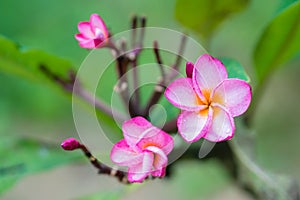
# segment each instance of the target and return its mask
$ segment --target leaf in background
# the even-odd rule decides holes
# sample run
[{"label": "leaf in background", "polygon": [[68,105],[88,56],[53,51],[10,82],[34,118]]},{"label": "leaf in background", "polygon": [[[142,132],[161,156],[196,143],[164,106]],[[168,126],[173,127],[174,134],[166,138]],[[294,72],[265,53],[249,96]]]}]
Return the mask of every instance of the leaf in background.
[{"label": "leaf in background", "polygon": [[17,181],[26,175],[50,169],[59,165],[65,164],[69,162],[75,158],[79,158],[79,154],[73,153],[67,153],[59,148],[59,144],[55,145],[41,144],[38,142],[27,139],[23,139],[10,136],[6,134],[0,134],[1,141],[0,152],[0,164],[1,162],[0,171],[0,194],[2,194],[8,189],[14,185]]},{"label": "leaf in background", "polygon": [[227,70],[229,79],[230,78],[238,78],[244,80],[249,83],[250,82],[250,78],[246,72],[243,66],[237,61],[233,59],[229,58],[222,57],[224,58],[220,58],[220,59],[225,66]]},{"label": "leaf in background", "polygon": [[265,30],[258,43],[255,50],[254,55],[255,66],[257,77],[259,82],[262,82],[267,75],[274,69],[283,64],[298,54],[300,49],[300,2],[298,1],[290,6],[284,10],[272,20]]},{"label": "leaf in background", "polygon": [[72,64],[68,61],[42,51],[33,49],[27,50],[22,50],[20,46],[12,41],[0,35],[0,71],[11,74],[20,76],[28,79],[34,81],[39,81],[49,83],[49,79],[40,71],[39,66],[44,65],[52,72],[63,77],[66,77],[71,69]]},{"label": "leaf in background", "polygon": [[292,4],[300,0],[280,0],[279,3],[279,5],[277,9],[276,14],[280,13],[282,11]]},{"label": "leaf in background", "polygon": [[259,166],[255,159],[255,147],[254,149],[255,141],[255,133],[243,125],[242,120],[237,120],[236,125],[238,132],[235,137],[230,143],[231,147],[239,165],[239,181],[247,188],[254,192],[258,195],[259,199],[270,199],[287,200],[291,200],[298,199],[299,195],[298,187],[296,182],[293,178],[283,175],[276,174],[268,171]]},{"label": "leaf in background", "polygon": [[183,25],[199,33],[206,38],[209,38],[210,35],[219,24],[231,14],[239,11],[246,7],[248,0],[231,0],[227,1],[221,0],[177,0],[175,11],[175,15],[178,21]]}]

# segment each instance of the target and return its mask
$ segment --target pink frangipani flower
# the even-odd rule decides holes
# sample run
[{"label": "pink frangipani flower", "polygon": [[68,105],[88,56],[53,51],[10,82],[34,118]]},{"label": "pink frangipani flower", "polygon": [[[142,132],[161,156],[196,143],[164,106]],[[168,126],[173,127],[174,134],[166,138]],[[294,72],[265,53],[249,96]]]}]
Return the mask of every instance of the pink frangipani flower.
[{"label": "pink frangipani flower", "polygon": [[[186,142],[194,142],[202,138],[204,138],[212,142],[218,142],[231,139],[233,137],[235,129],[234,119],[232,118],[242,114],[246,111],[250,104],[252,95],[250,85],[243,80],[235,78],[229,78],[225,67],[219,60],[207,54],[203,54],[198,59],[193,67],[192,64],[188,64],[189,69],[187,69],[188,78],[178,78],[168,86],[165,92],[166,98],[175,106],[181,109],[182,111],[177,120],[178,131]],[[191,68],[193,68],[192,74],[190,74]]]},{"label": "pink frangipani flower", "polygon": [[167,155],[171,152],[174,146],[173,138],[169,135],[160,129],[152,125],[152,124],[142,117],[136,117],[126,121],[125,121],[122,127],[124,138],[113,146],[110,157],[113,162],[118,165],[128,167],[128,180],[131,182],[142,182],[146,177],[150,175],[158,177],[162,177],[165,175],[165,171],[168,161]]},{"label": "pink frangipani flower", "polygon": [[105,24],[99,15],[95,14],[90,15],[90,21],[88,22],[79,22],[78,25],[78,29],[80,33],[75,35],[75,37],[78,41],[80,47],[90,49],[103,47],[106,43],[107,40],[109,36],[109,34]]}]

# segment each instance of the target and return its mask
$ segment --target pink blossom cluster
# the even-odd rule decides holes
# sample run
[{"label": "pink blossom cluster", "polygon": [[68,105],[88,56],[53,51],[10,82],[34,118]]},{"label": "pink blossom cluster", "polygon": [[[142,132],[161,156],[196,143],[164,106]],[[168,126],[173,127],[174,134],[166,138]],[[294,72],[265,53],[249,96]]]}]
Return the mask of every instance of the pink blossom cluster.
[{"label": "pink blossom cluster", "polygon": [[[186,65],[187,78],[179,78],[174,81],[166,88],[165,95],[168,101],[181,110],[177,120],[178,131],[184,140],[189,143],[198,141],[201,138],[214,142],[219,142],[231,139],[234,135],[235,128],[234,117],[241,115],[247,110],[250,104],[252,95],[250,86],[246,81],[235,78],[228,78],[228,74],[226,69],[222,62],[207,54],[200,56],[194,64],[189,61]],[[168,155],[172,150],[174,146],[173,138],[162,130],[154,126],[143,117],[135,117],[123,123],[122,127],[124,138],[113,146],[110,157],[115,164],[128,167],[128,180],[131,182],[141,182],[150,175],[158,177],[163,177],[168,163]],[[95,48],[104,47],[109,39],[108,31],[104,22],[97,14],[92,14],[89,22],[79,22],[78,27],[80,33],[75,35],[81,47],[90,49]],[[76,147],[77,144],[69,141],[65,145],[66,149]]]}]

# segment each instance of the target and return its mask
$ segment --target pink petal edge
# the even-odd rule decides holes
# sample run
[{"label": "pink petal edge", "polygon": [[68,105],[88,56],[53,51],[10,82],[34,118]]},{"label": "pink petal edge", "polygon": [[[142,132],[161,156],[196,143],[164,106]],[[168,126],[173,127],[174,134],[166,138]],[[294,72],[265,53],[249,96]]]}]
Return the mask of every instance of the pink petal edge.
[{"label": "pink petal edge", "polygon": [[129,166],[128,171],[128,178],[129,182],[141,182],[151,173],[153,164],[154,156],[152,152],[145,152],[144,154],[144,158],[142,162],[142,163],[135,165]]},{"label": "pink petal edge", "polygon": [[92,39],[94,39],[95,35],[91,28],[91,27],[89,22],[79,22],[78,25],[78,29],[81,34],[87,38]]},{"label": "pink petal edge", "polygon": [[90,21],[92,30],[95,32],[96,32],[95,28],[99,28],[102,32],[104,35],[105,39],[107,39],[109,35],[108,32],[107,28],[104,22],[101,17],[97,14],[92,14],[90,17]]},{"label": "pink petal edge", "polygon": [[128,145],[124,139],[122,140],[121,140],[114,145],[111,151],[110,158],[115,164],[123,166],[128,166],[137,164],[142,162],[143,156],[143,154],[133,151]]},{"label": "pink petal edge", "polygon": [[[142,138],[147,137],[151,137],[157,134],[158,130],[154,128],[151,123],[144,118],[139,116],[137,117],[135,117],[128,120],[123,123],[122,128],[125,140],[126,140],[129,146],[134,147]],[[153,132],[150,131],[153,130]]]},{"label": "pink petal edge", "polygon": [[[196,112],[184,111],[180,114],[177,120],[177,125],[179,133],[186,142],[191,143],[196,141],[205,136],[210,128],[210,127],[212,123],[212,110],[210,107],[207,114],[207,116],[202,116]],[[188,135],[192,135],[192,137],[188,137]]]},{"label": "pink petal edge", "polygon": [[147,146],[147,150],[151,151],[151,152],[155,153],[154,161],[153,163],[154,169],[151,174],[154,176],[159,177],[163,177],[165,174],[165,170],[168,163],[168,159],[166,155],[162,150],[158,148],[153,146],[149,146],[148,148]]},{"label": "pink petal edge", "polygon": [[[218,103],[226,107],[233,117],[241,115],[247,110],[251,102],[252,94],[251,87],[246,81],[234,78],[230,79],[227,79],[222,82],[217,86],[213,92],[213,101]],[[219,101],[220,96],[223,102]],[[218,97],[214,100],[214,96]]]},{"label": "pink petal edge", "polygon": [[189,78],[179,78],[174,81],[167,87],[165,92],[165,96],[167,99],[169,101],[175,106],[183,110],[190,111],[199,111],[199,110],[204,108],[205,106],[199,104],[199,98],[197,94],[194,90],[192,83],[192,80]]},{"label": "pink petal edge", "polygon": [[234,120],[232,116],[230,116],[230,113],[220,106],[216,105],[213,109],[213,114],[212,123],[210,128],[204,138],[205,139],[211,142],[221,142],[226,140],[230,140],[234,135],[235,127]]},{"label": "pink petal edge", "polygon": [[213,90],[217,85],[228,77],[227,71],[224,65],[217,59],[213,57],[208,54],[204,54],[198,58],[194,66],[193,76],[192,79],[193,83],[193,87],[200,97],[203,97],[203,91],[205,91],[211,93]]}]

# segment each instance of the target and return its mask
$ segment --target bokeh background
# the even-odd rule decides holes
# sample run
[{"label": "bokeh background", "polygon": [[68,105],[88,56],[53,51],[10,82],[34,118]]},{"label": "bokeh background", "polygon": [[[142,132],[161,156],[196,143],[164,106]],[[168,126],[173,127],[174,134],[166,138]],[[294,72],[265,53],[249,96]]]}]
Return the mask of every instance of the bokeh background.
[{"label": "bokeh background", "polygon": [[[1,199],[160,199],[253,199],[250,195],[238,187],[231,179],[228,173],[217,160],[211,160],[204,162],[192,160],[177,163],[172,179],[149,181],[143,184],[125,187],[112,178],[98,175],[85,159],[81,157],[80,152],[65,152],[59,148],[60,142],[67,137],[76,137],[76,131],[73,123],[70,97],[58,88],[54,88],[7,73],[0,71],[0,173]],[[88,19],[91,13],[99,13],[114,34],[128,29],[130,18],[135,14],[148,16],[148,26],[169,28],[181,31],[187,31],[175,18],[176,0],[159,0],[145,1],[136,0],[84,1],[80,0],[64,1],[29,0],[25,1],[9,0],[0,0],[0,34],[20,44],[22,50],[34,48],[40,49],[69,60],[78,68],[89,52],[84,49],[79,48],[74,36],[77,31],[77,23]],[[300,181],[300,160],[299,156],[300,126],[299,119],[300,111],[299,100],[300,70],[298,57],[287,63],[287,67],[281,68],[273,73],[259,103],[255,118],[254,125],[257,136],[255,151],[257,162],[267,170],[276,173],[289,175]],[[275,15],[293,1],[281,0],[251,0],[245,9],[229,16],[216,30],[210,37],[212,41],[206,45],[212,55],[230,57],[236,59],[245,67],[251,78],[254,76],[253,69],[252,53],[258,39],[267,24]],[[203,38],[193,31],[189,33],[199,41]],[[9,166],[13,159],[15,166]]]}]

